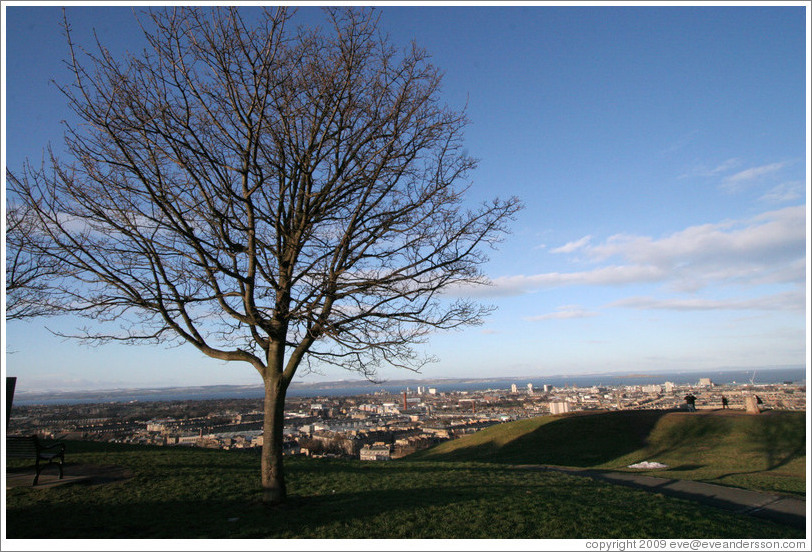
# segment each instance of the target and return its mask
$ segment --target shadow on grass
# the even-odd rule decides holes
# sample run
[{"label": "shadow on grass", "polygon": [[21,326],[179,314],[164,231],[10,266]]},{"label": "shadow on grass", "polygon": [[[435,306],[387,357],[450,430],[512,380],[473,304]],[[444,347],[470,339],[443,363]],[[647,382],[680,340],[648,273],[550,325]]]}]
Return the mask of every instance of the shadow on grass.
[{"label": "shadow on grass", "polygon": [[[507,476],[510,467],[475,463],[552,464],[586,467],[601,465],[649,446],[648,438],[669,411],[639,411],[576,415],[554,419],[502,446],[486,443],[434,456],[383,463],[286,458],[290,500],[283,507],[271,509],[260,503],[258,456],[250,453],[158,448],[125,449],[118,447],[77,451],[76,457],[100,463],[122,463],[136,475],[115,490],[102,485],[91,493],[83,487],[12,493],[7,501],[7,538],[476,538],[504,531],[493,518],[508,506],[521,513],[505,520],[525,522],[547,515],[549,526],[601,518],[602,512],[625,511],[629,502],[662,508],[641,526],[656,526],[671,515],[671,504],[650,503],[618,491],[583,486],[570,478],[525,474],[520,482]],[[802,428],[804,422],[765,418],[758,430],[748,434],[748,443],[773,466],[785,465],[804,451],[796,437],[785,436]],[[698,439],[707,441],[730,429],[717,416],[711,421],[697,417],[684,429],[676,429],[662,441],[669,447],[690,446]],[[678,515],[669,534],[683,536]],[[731,536],[742,535],[727,528],[727,520],[719,523]],[[677,467],[686,471],[703,467],[685,464]],[[704,523],[708,513],[701,513],[696,523]],[[447,460],[465,461],[449,465]]]},{"label": "shadow on grass", "polygon": [[[762,458],[764,467],[759,469],[745,470],[732,470],[713,479],[719,481],[738,476],[758,476],[784,467],[794,460],[804,457],[806,453],[805,430],[805,419],[800,416],[790,416],[783,413],[773,412],[768,412],[753,418],[753,430],[747,434],[746,445],[753,451]],[[794,494],[805,495],[805,492],[789,490]]]},{"label": "shadow on grass", "polygon": [[[418,460],[408,456],[396,461],[384,462],[363,462],[352,460],[326,460],[314,459],[300,460],[295,464],[288,459],[286,466],[295,466],[295,472],[303,474],[321,474],[327,471],[346,475],[355,474],[361,475],[391,471],[401,473],[408,473],[418,477],[422,474],[429,474],[447,472],[449,469],[448,462],[444,459],[434,457]],[[473,472],[480,472],[492,474],[510,470],[508,465],[502,468],[488,462],[477,460],[454,461],[455,468]]]},{"label": "shadow on grass", "polygon": [[798,416],[787,416],[772,412],[758,417],[757,431],[751,434],[751,442],[755,449],[764,457],[768,470],[776,469],[785,465],[791,461],[804,455],[806,450],[805,435],[805,420]]},{"label": "shadow on grass", "polygon": [[577,467],[590,467],[608,463],[615,459],[634,452],[646,446],[648,437],[661,418],[669,414],[666,410],[645,411],[617,411],[568,415],[543,424],[536,429],[503,445],[491,442],[456,448],[447,452],[437,451],[430,455],[419,457],[420,461],[457,461],[462,460],[517,464],[547,464]]},{"label": "shadow on grass", "polygon": [[[678,414],[664,420],[653,436],[649,449],[652,455],[670,458],[669,464],[676,464],[667,471],[673,472],[698,470],[708,468],[699,481],[722,482],[727,485],[800,494],[798,487],[805,487],[803,473],[794,468],[785,473],[775,473],[797,459],[804,459],[806,450],[805,429],[805,417],[802,413],[773,411],[759,415],[743,414],[714,415],[710,414]],[[711,460],[703,465],[687,463],[678,463],[682,460],[700,459]],[[795,482],[787,485],[782,482],[784,478]]]},{"label": "shadow on grass", "polygon": [[[118,504],[70,503],[39,503],[7,511],[7,538],[84,538],[210,538],[368,538],[366,523],[372,517],[377,519],[370,529],[377,538],[387,537],[387,533],[381,533],[381,518],[390,518],[394,521],[408,519],[412,512],[453,507],[464,508],[471,503],[474,509],[483,498],[483,490],[475,485],[457,485],[452,488],[439,489],[432,486],[417,486],[407,489],[362,490],[319,495],[291,495],[284,505],[268,506],[261,503],[259,490],[241,499],[192,501],[186,500],[128,500]],[[525,490],[504,485],[490,491],[504,495]],[[410,538],[410,534],[399,534],[394,538]],[[464,530],[451,538],[466,537]],[[392,532],[397,533],[398,529],[392,526]]]},{"label": "shadow on grass", "polygon": [[659,428],[655,439],[650,443],[652,455],[667,456],[677,453],[689,453],[715,439],[722,439],[733,431],[735,420],[729,417],[692,413],[678,413],[666,420]]},{"label": "shadow on grass", "polygon": [[667,471],[672,472],[691,471],[703,468],[706,465],[700,464],[683,464],[673,467],[669,467]]},{"label": "shadow on grass", "polygon": [[[757,416],[750,415],[728,416],[678,414],[665,421],[658,429],[655,441],[651,443],[652,455],[669,455],[684,456],[691,453],[719,447],[726,439],[730,442],[727,446],[734,447],[743,454],[754,454],[763,461],[764,467],[758,471],[772,470],[785,465],[794,459],[802,457],[805,453],[805,418],[788,413],[774,412]],[[689,469],[683,465],[682,469]]]},{"label": "shadow on grass", "polygon": [[[7,510],[7,538],[114,539],[231,538],[587,538],[647,536],[678,538],[711,534],[719,537],[798,536],[779,526],[762,525],[705,508],[677,502],[576,477],[556,474],[517,477],[512,470],[493,468],[494,480],[459,472],[450,466],[443,484],[434,480],[413,484],[420,466],[410,466],[412,473],[397,479],[399,470],[390,475],[395,478],[380,489],[346,488],[335,493],[307,494],[292,493],[287,504],[270,508],[260,503],[258,489],[235,496],[199,500],[161,499],[153,492],[130,496],[121,500],[76,495],[70,500],[44,500]],[[641,510],[634,516],[627,516],[628,506],[634,504]],[[386,473],[379,473],[375,480],[386,479]],[[511,471],[513,478],[498,479]]]}]

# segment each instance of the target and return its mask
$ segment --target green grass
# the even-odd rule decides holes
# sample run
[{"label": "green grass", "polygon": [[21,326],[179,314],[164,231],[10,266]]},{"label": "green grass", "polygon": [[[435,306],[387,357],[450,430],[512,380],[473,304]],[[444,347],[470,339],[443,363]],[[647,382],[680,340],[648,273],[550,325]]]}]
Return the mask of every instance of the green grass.
[{"label": "green grass", "polygon": [[524,470],[479,462],[420,461],[368,462],[297,458],[286,461],[289,502],[284,506],[269,508],[260,503],[259,456],[252,452],[150,447],[68,442],[68,462],[120,466],[133,473],[130,479],[107,484],[75,484],[45,489],[15,488],[7,490],[7,538],[355,538],[549,538],[804,538],[802,530],[646,492],[561,473]]},{"label": "green grass", "polygon": [[804,495],[806,487],[805,412],[767,412],[757,416],[731,412],[620,411],[558,416],[545,416],[494,426],[464,438],[448,442],[410,457],[412,461],[420,459],[436,461],[475,461],[499,464],[539,464],[598,469],[627,470],[626,466],[645,460],[666,464],[670,468],[651,471],[658,476],[693,480],[792,495]]}]

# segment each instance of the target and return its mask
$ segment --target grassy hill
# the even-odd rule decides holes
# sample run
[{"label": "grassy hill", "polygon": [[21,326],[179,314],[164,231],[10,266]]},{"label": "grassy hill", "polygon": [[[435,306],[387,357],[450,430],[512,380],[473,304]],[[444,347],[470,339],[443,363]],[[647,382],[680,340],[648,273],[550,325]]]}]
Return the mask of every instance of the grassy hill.
[{"label": "grassy hill", "polygon": [[[44,489],[25,487],[7,489],[6,518],[7,538],[297,538],[320,539],[345,538],[536,538],[804,538],[803,530],[660,495],[557,472],[513,469],[508,463],[538,463],[556,458],[583,466],[608,465],[622,457],[634,458],[633,446],[619,442],[629,432],[620,422],[632,425],[642,447],[653,429],[668,421],[668,416],[643,415],[636,421],[622,413],[616,417],[599,415],[529,420],[500,426],[425,453],[421,459],[375,462],[292,458],[285,461],[290,503],[271,509],[260,503],[259,455],[254,452],[68,442],[68,463],[123,466],[133,477],[106,484],[84,483]],[[694,423],[680,431],[695,442],[702,432]],[[580,441],[589,439],[603,444],[601,454]],[[613,424],[619,434],[613,440],[607,432]],[[574,445],[548,439],[553,434]],[[791,417],[776,416],[792,427]],[[796,462],[796,457],[783,464],[782,470]],[[449,459],[453,456],[470,457],[465,461]]]},{"label": "grassy hill", "polygon": [[682,412],[654,411],[617,411],[540,417],[494,426],[464,438],[447,442],[412,456],[410,460],[475,461],[502,464],[539,464],[601,469],[625,469],[628,465],[647,460],[666,464],[670,468],[655,470],[658,476],[703,481],[758,490],[801,495],[805,494],[805,419],[806,413],[770,411],[757,416],[732,411]]}]

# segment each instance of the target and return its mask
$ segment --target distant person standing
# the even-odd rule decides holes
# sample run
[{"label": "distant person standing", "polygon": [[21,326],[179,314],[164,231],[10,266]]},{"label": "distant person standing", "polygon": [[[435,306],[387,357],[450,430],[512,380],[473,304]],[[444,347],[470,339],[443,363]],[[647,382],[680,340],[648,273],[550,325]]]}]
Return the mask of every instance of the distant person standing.
[{"label": "distant person standing", "polygon": [[687,405],[687,409],[692,412],[696,410],[695,406],[696,398],[693,394],[687,394],[684,399]]},{"label": "distant person standing", "polygon": [[728,407],[728,401],[727,397],[723,396],[722,397],[721,399],[722,403],[722,407],[723,409],[727,409]]}]

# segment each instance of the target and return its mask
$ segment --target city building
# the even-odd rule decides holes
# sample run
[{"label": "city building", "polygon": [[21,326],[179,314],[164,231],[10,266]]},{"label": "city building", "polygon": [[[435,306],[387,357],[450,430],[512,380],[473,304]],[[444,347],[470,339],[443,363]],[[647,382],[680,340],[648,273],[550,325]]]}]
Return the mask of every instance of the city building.
[{"label": "city building", "polygon": [[391,460],[391,447],[383,442],[377,442],[371,445],[364,445],[359,452],[359,458],[363,461],[376,461]]},{"label": "city building", "polygon": [[570,412],[569,403],[564,401],[554,402],[549,403],[550,411],[551,415],[556,415],[565,413]]},{"label": "city building", "polygon": [[[504,389],[494,389],[438,392],[434,387],[429,394],[411,397],[408,392],[377,391],[369,394],[344,397],[289,397],[285,402],[284,453],[375,460],[399,458],[421,449],[498,423],[550,414],[559,415],[577,411],[646,410],[678,410],[683,408],[685,394],[695,394],[699,409],[722,409],[724,397],[730,410],[744,412],[756,393],[763,403],[760,409],[806,410],[806,383],[738,384],[734,383],[714,384],[704,377],[702,385],[667,382],[660,385],[588,386],[544,386],[547,394],[532,394],[533,384],[527,384],[527,393],[517,384],[506,383]],[[258,447],[262,445],[262,405],[259,399],[215,399],[164,403],[143,402],[16,406],[10,418],[9,434],[37,434],[44,438],[156,445],[182,445],[226,449]]]}]

